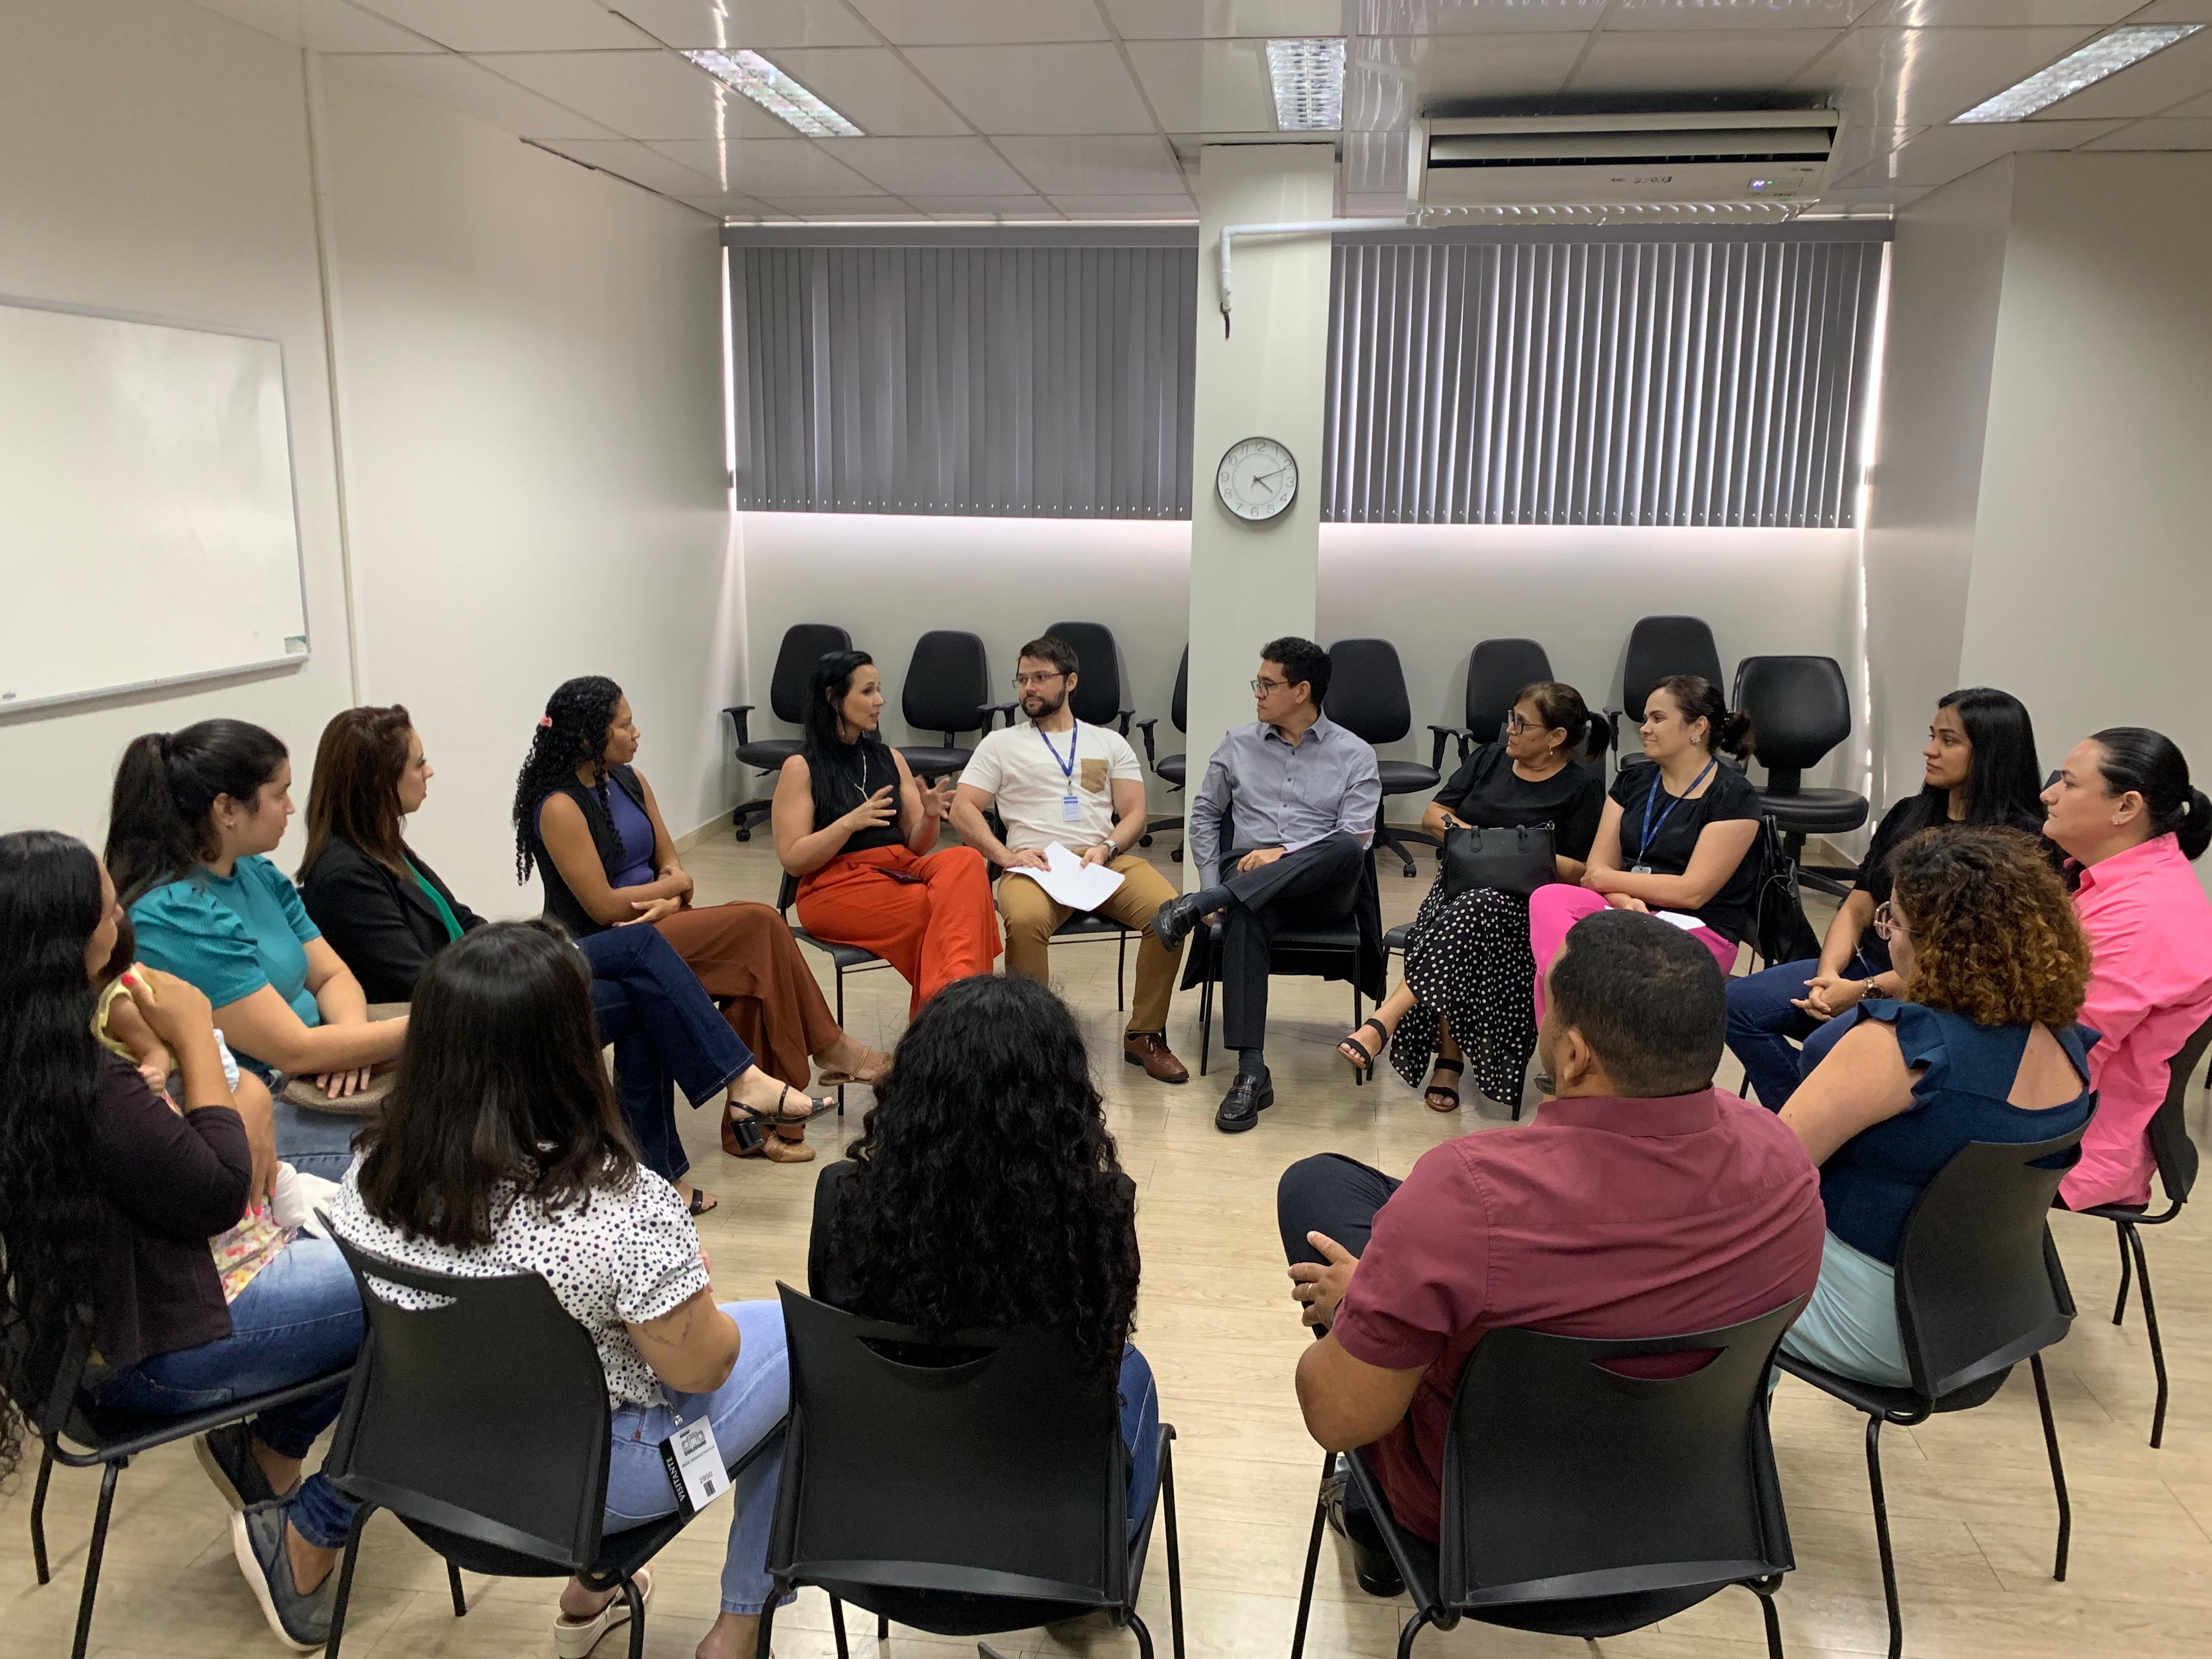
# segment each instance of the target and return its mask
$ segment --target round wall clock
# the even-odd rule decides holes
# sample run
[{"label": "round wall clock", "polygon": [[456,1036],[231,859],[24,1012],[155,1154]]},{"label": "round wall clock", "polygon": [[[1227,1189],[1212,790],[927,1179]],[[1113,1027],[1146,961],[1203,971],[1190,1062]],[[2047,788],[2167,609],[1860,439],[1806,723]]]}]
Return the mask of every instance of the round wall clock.
[{"label": "round wall clock", "polygon": [[1297,495],[1298,477],[1296,461],[1285,446],[1271,437],[1254,436],[1237,441],[1224,453],[1217,472],[1217,490],[1221,501],[1234,514],[1249,522],[1264,522],[1276,518],[1290,507]]}]

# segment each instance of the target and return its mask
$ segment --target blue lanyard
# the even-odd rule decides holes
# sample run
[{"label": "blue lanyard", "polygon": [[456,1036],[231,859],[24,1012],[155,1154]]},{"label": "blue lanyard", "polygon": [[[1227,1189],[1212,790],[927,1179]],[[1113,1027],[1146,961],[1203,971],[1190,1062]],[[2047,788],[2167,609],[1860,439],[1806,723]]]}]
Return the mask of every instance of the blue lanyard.
[{"label": "blue lanyard", "polygon": [[1654,838],[1682,801],[1693,794],[1717,767],[1717,760],[1712,760],[1701,772],[1683,797],[1669,796],[1669,805],[1660,816],[1656,826],[1652,822],[1652,810],[1663,781],[1663,774],[1656,777],[1646,801],[1642,842],[1637,858],[1637,863],[1648,863],[1648,850]]},{"label": "blue lanyard", "polygon": [[1067,760],[1062,762],[1048,733],[1040,726],[1034,727],[1045,744],[1055,763],[1062,771],[1071,790],[1078,744],[1079,740],[1079,724],[1071,729],[1071,745]]}]

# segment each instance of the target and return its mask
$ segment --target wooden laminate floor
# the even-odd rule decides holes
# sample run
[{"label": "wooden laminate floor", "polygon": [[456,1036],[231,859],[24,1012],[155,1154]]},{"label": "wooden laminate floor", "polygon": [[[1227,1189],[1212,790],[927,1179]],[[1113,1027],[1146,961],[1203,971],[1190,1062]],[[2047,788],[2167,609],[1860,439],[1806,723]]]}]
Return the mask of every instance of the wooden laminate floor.
[{"label": "wooden laminate floor", "polygon": [[[1332,1047],[1350,1024],[1345,987],[1277,980],[1269,1049],[1279,1101],[1254,1133],[1226,1138],[1210,1121],[1227,1073],[1170,1089],[1119,1061],[1111,943],[1056,946],[1055,975],[1085,1021],[1124,1164],[1139,1184],[1145,1276],[1137,1340],[1157,1370],[1164,1417],[1175,1423],[1189,1650],[1205,1657],[1286,1655],[1319,1460],[1297,1415],[1291,1370],[1307,1340],[1287,1299],[1272,1202],[1279,1170],[1316,1150],[1337,1150],[1399,1174],[1443,1138],[1499,1127],[1507,1114],[1479,1102],[1443,1118],[1389,1077],[1359,1089]],[[2148,1236],[2174,1393],[2162,1451],[2146,1445],[2154,1383],[2138,1305],[2118,1329],[2107,1322],[2118,1259],[2109,1224],[2062,1217],[2054,1224],[2082,1315],[2048,1362],[2075,1514],[2069,1582],[2049,1578],[2054,1516],[2033,1392],[2023,1372],[1988,1407],[1882,1436],[1910,1655],[2130,1656],[2212,1653],[2212,1262],[2198,1210]],[[92,1641],[94,1654],[185,1659],[279,1652],[230,1558],[226,1512],[185,1447],[149,1455],[122,1477]],[[1774,1403],[1774,1431],[1798,1565],[1778,1597],[1789,1651],[1799,1656],[1883,1652],[1886,1633],[1857,1414],[1785,1378]],[[358,1574],[346,1652],[445,1659],[551,1654],[552,1591],[544,1583],[470,1580],[473,1610],[453,1619],[439,1563],[386,1516],[372,1526]],[[684,1115],[695,1176],[723,1200],[702,1227],[722,1298],[772,1297],[778,1279],[801,1285],[815,1165],[781,1167],[722,1158],[711,1111]],[[0,1656],[67,1653],[98,1477],[58,1470],[47,1516],[56,1579],[35,1585],[26,1520],[33,1464],[0,1502]],[[686,1659],[714,1613],[724,1523],[720,1515],[687,1532],[662,1559],[647,1652]],[[1747,1593],[1731,1590],[1650,1631],[1595,1644],[1614,1659],[1752,1659],[1764,1651],[1759,1612]],[[1409,1607],[1364,1595],[1333,1543],[1325,1548],[1309,1651],[1387,1656]],[[718,836],[687,857],[704,901],[773,898],[778,873],[764,836],[744,848]],[[902,1024],[907,988],[887,971],[850,980],[848,1024],[865,1039],[890,1048]],[[1419,1639],[1430,1655],[1577,1655],[1589,1644],[1471,1626]],[[1128,1635],[1085,1624],[997,1640],[1007,1659],[1135,1652]],[[778,1616],[776,1650],[786,1659],[832,1653],[825,1600],[811,1591]],[[884,1656],[855,1620],[856,1659],[961,1659],[974,1645],[896,1633]],[[1385,925],[1411,919],[1427,880],[1402,880],[1392,866],[1382,876]],[[1168,1633],[1164,1568],[1157,1541],[1142,1605],[1165,1659]],[[814,1138],[826,1158],[856,1127],[867,1092],[852,1091],[853,1118],[821,1120]],[[1179,997],[1170,1039],[1196,1071],[1196,1004]]]}]

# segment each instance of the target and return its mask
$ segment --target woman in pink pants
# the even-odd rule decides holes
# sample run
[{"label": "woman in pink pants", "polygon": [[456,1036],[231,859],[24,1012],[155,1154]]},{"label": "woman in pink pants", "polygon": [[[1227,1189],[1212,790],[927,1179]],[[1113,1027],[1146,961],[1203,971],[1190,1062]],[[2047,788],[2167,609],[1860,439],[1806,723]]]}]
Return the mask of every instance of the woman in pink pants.
[{"label": "woman in pink pants", "polygon": [[1626,768],[1615,778],[1585,872],[1578,884],[1553,884],[1539,889],[1530,901],[1530,939],[1536,968],[1534,1005],[1540,1022],[1544,1010],[1544,977],[1569,929],[1584,916],[1607,907],[1694,915],[1698,924],[1689,931],[1712,951],[1724,975],[1732,970],[1755,896],[1757,872],[1751,854],[1762,816],[1755,791],[1742,774],[1717,757],[1741,743],[1745,717],[1729,714],[1719,690],[1699,676],[1682,675],[1662,680],[1649,696],[1639,736],[1648,764]]}]

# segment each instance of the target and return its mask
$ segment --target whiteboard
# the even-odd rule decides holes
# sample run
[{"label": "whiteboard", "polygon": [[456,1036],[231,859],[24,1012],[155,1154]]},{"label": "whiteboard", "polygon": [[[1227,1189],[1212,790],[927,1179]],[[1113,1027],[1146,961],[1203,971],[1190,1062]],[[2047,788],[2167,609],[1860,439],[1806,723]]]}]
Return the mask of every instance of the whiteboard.
[{"label": "whiteboard", "polygon": [[305,660],[308,639],[281,349],[274,339],[0,301],[0,711]]}]

